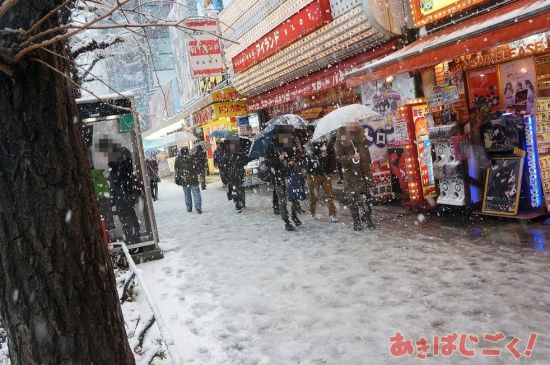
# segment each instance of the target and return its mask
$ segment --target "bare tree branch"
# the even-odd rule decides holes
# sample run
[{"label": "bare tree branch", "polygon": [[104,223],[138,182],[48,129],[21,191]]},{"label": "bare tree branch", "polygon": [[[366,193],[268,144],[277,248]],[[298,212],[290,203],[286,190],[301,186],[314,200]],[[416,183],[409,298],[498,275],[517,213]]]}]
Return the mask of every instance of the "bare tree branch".
[{"label": "bare tree branch", "polygon": [[0,18],[4,16],[11,8],[17,4],[19,0],[5,0],[0,6]]},{"label": "bare tree branch", "polygon": [[70,2],[74,0],[65,0],[63,3],[52,10],[47,14],[35,23],[29,30],[22,33],[26,36],[30,34],[34,31],[48,19],[53,15],[55,14]]},{"label": "bare tree branch", "polygon": [[90,42],[84,46],[81,47],[76,50],[71,52],[73,56],[76,60],[80,55],[84,53],[89,52],[100,49],[103,50],[113,45],[124,42],[124,39],[120,37],[116,37],[115,39],[109,42],[101,41],[103,42],[98,42],[94,39]]},{"label": "bare tree branch", "polygon": [[77,87],[87,92],[99,101],[101,101],[117,109],[122,110],[128,112],[133,112],[133,110],[132,109],[116,105],[108,102],[101,98],[91,91],[83,87],[77,83],[71,78],[58,69],[41,60],[37,58],[32,58],[31,60],[42,64],[48,68],[52,70],[61,76],[66,79],[72,84]]}]

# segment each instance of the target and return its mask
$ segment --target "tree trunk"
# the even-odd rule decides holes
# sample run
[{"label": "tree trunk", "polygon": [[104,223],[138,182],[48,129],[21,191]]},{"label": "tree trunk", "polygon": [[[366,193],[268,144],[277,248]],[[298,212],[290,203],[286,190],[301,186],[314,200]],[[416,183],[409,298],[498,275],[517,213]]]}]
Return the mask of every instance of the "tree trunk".
[{"label": "tree trunk", "polygon": [[[0,72],[0,310],[7,327],[12,364],[134,364],[134,358],[127,341],[112,268],[107,249],[101,239],[98,211],[90,175],[90,166],[83,142],[75,104],[73,88],[65,78],[31,58],[38,58],[67,74],[70,66],[67,61],[40,50],[14,65],[14,74],[10,78]],[[0,28],[27,29],[62,0],[20,0],[0,21]],[[68,57],[64,44],[57,44],[49,48]],[[60,20],[53,16],[41,29],[58,26]],[[0,32],[0,46],[5,47],[9,40]]]}]

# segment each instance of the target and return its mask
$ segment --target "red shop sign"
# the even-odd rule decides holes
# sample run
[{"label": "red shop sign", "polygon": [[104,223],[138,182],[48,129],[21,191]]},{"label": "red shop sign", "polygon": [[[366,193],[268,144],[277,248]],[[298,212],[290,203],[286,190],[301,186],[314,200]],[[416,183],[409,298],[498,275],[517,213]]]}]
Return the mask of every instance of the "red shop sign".
[{"label": "red shop sign", "polygon": [[258,40],[232,59],[233,68],[235,73],[241,73],[299,39],[333,20],[330,8],[329,0],[316,0],[306,6]]},{"label": "red shop sign", "polygon": [[248,100],[247,104],[249,112],[254,112],[261,109],[270,108],[296,100],[299,97],[310,95],[329,89],[344,83],[344,76],[346,73],[363,66],[365,62],[382,57],[394,51],[396,47],[397,42],[389,42],[382,46],[354,57],[335,66],[314,73],[310,75],[269,92],[257,96]]}]

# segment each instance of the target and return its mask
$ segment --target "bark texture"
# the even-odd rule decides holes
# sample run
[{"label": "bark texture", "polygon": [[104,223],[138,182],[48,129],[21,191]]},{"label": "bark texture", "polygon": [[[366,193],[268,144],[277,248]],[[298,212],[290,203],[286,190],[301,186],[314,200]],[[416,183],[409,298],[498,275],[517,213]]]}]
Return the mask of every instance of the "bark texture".
[{"label": "bark texture", "polygon": [[[7,326],[12,364],[134,364],[134,358],[128,344],[111,264],[107,249],[101,240],[99,220],[87,156],[79,126],[73,88],[65,78],[32,59],[37,58],[66,73],[71,68],[67,61],[41,50],[32,54],[13,66],[13,78],[0,73],[0,310]],[[15,7],[0,20],[0,28],[27,29],[62,0],[19,0]],[[13,36],[1,33],[0,47],[17,49]],[[53,16],[41,29],[58,26],[60,20]],[[49,49],[68,56],[64,44],[57,44]]]}]

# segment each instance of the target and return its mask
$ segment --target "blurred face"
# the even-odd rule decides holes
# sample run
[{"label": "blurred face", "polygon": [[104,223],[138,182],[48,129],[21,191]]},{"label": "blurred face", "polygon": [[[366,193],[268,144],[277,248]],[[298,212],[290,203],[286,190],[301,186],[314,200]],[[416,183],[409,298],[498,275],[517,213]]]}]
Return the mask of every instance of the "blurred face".
[{"label": "blurred face", "polygon": [[230,143],[229,147],[229,151],[232,155],[233,154],[238,152],[238,146],[237,144],[232,142],[233,143]]},{"label": "blurred face", "polygon": [[291,147],[292,145],[292,136],[291,134],[281,133],[280,135],[279,133],[278,140],[279,144],[284,147]]},{"label": "blurred face", "polygon": [[362,129],[360,126],[356,125],[348,125],[350,126],[346,126],[344,130],[341,134],[341,138],[340,138],[343,143],[349,143],[355,139],[356,139],[359,134],[362,133]]}]

